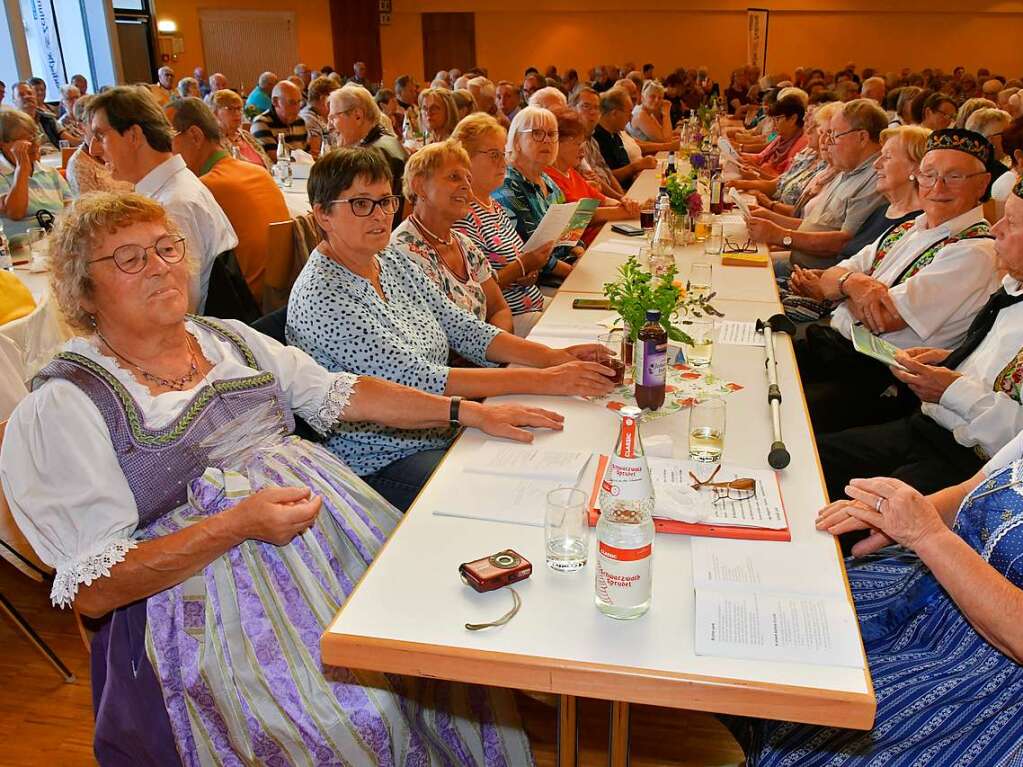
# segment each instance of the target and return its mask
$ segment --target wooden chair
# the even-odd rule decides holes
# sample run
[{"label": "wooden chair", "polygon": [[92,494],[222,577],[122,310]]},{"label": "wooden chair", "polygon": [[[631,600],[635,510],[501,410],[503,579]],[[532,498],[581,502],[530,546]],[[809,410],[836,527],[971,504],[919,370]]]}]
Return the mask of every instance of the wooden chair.
[{"label": "wooden chair", "polygon": [[264,288],[262,300],[264,315],[272,312],[287,304],[293,277],[295,258],[294,238],[295,224],[293,218],[286,221],[270,223],[269,228],[266,268],[264,274]]},{"label": "wooden chair", "polygon": [[[29,578],[40,583],[51,581],[53,571],[39,559],[17,526],[1,488],[0,491],[0,558],[4,559]],[[14,606],[4,594],[0,592],[0,611],[6,614],[26,637],[47,659],[61,675],[66,683],[74,683],[75,676]],[[0,424],[0,443],[7,422],[3,420]]]}]

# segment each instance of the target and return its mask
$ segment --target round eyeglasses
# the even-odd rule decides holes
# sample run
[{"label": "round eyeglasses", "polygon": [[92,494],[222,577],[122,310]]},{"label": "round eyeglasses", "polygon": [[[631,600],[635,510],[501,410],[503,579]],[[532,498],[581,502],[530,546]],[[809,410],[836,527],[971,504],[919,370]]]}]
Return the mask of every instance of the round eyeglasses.
[{"label": "round eyeglasses", "polygon": [[181,236],[166,235],[161,237],[152,245],[147,247],[136,244],[121,245],[113,250],[112,255],[92,260],[88,263],[93,264],[109,260],[113,260],[116,267],[126,274],[134,274],[142,271],[147,265],[150,251],[160,257],[165,263],[170,264],[179,263],[185,256],[185,238]]},{"label": "round eyeglasses", "polygon": [[350,205],[353,214],[358,217],[369,217],[378,205],[386,215],[392,215],[397,211],[400,204],[400,197],[396,195],[389,195],[378,199],[367,197],[340,198],[327,203],[326,207],[328,208],[340,203],[346,203]]},{"label": "round eyeglasses", "polygon": [[559,135],[558,130],[534,129],[525,129],[518,132],[525,133],[529,133],[532,140],[538,143],[549,141],[553,143],[558,141]]}]

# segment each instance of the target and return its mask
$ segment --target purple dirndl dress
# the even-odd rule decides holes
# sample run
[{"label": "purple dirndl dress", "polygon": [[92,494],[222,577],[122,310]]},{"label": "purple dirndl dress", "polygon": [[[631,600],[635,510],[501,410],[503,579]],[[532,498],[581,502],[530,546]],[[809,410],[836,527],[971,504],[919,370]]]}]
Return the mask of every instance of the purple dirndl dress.
[{"label": "purple dirndl dress", "polygon": [[253,355],[239,335],[211,320],[192,318],[201,329],[231,342],[255,374],[201,386],[183,412],[162,430],[146,428],[140,408],[117,378],[102,366],[82,355],[62,353],[40,373],[39,380],[62,377],[80,387],[100,410],[139,511],[138,541],[165,536],[222,511],[265,486],[305,486],[324,500],[315,525],[283,547],[246,540],[179,585],[112,612],[93,639],[92,664],[96,757],[102,765],[440,765],[514,766],[533,763],[512,697],[507,691],[321,666],[319,638],[401,516],[326,449],[293,436],[294,417],[272,372],[260,372]]}]

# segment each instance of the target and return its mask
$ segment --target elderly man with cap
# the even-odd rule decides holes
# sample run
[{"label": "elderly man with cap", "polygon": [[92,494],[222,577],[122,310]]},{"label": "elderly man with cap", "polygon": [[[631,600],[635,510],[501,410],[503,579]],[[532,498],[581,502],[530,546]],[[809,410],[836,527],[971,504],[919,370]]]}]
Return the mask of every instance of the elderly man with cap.
[{"label": "elderly man with cap", "polygon": [[276,162],[279,138],[283,135],[286,145],[291,149],[308,150],[308,133],[306,124],[299,114],[302,102],[302,94],[298,87],[287,79],[277,83],[272,90],[271,107],[253,119],[251,132],[253,137],[259,141],[272,162]]},{"label": "elderly man with cap", "polygon": [[[1006,205],[1006,215],[992,228],[999,265],[1007,270],[1001,285],[972,322],[963,341],[953,349],[918,347],[901,352],[895,357],[902,369],[892,367],[892,373],[922,400],[921,409],[907,417],[879,425],[851,429],[818,437],[818,447],[831,498],[839,498],[852,477],[893,476],[926,494],[963,481],[974,474],[987,460],[1023,431],[1023,407],[1020,400],[1023,383],[1023,182],[1016,185]],[[979,161],[972,173],[983,174]],[[952,137],[949,144],[961,144],[963,140]]]},{"label": "elderly man with cap", "polygon": [[[890,420],[916,408],[916,399],[903,386],[900,397],[881,397],[896,381],[886,365],[855,351],[850,340],[854,326],[859,324],[900,349],[927,347],[952,349],[964,341],[968,327],[1000,281],[992,235],[981,205],[987,181],[985,168],[991,157],[991,147],[983,136],[966,130],[952,129],[931,133],[916,177],[922,213],[911,220],[896,223],[876,241],[824,272],[798,271],[792,277],[802,293],[837,303],[829,327],[810,326],[805,341],[797,342],[797,358],[814,429],[819,434]],[[890,173],[897,169],[889,162],[884,171]]]}]

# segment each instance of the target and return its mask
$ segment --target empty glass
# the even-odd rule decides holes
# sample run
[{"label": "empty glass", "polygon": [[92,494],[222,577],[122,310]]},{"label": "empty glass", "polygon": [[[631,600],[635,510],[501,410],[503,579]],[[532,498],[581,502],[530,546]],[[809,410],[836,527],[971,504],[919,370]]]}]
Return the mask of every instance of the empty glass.
[{"label": "empty glass", "polygon": [[689,412],[689,456],[692,461],[708,463],[718,463],[721,459],[725,436],[726,414],[725,400],[717,397],[712,397],[694,404]]},{"label": "empty glass", "polygon": [[721,255],[723,247],[723,227],[721,223],[713,223],[708,237],[704,243],[704,253],[708,255]]},{"label": "empty glass", "polygon": [[545,519],[545,546],[547,567],[559,572],[571,572],[580,570],[586,565],[589,546],[589,526],[587,514],[587,496],[583,491],[571,488],[559,488],[548,492]]}]

